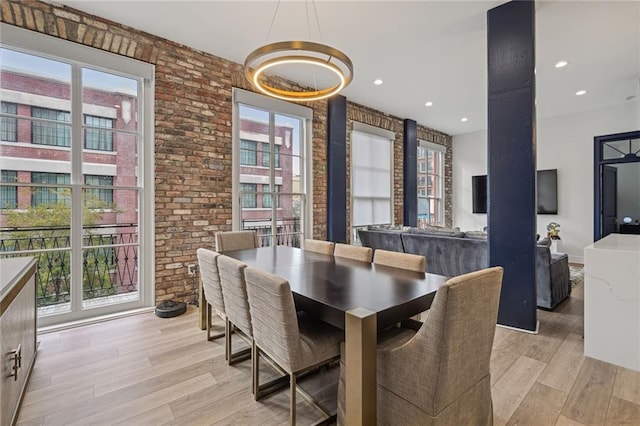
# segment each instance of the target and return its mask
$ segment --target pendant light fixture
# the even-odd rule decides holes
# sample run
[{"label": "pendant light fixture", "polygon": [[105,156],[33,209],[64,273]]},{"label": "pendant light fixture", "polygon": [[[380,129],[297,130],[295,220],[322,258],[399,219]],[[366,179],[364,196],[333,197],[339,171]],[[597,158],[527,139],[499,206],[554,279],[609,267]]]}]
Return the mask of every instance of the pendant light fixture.
[{"label": "pendant light fixture", "polygon": [[[289,101],[313,101],[329,97],[339,92],[349,84],[353,77],[353,64],[346,54],[335,48],[319,43],[308,41],[290,40],[270,43],[256,49],[247,56],[244,65],[245,76],[255,89],[269,96]],[[299,90],[276,87],[268,83],[266,76],[267,71],[277,68],[295,64],[312,66],[315,78],[315,70],[319,69],[329,73],[335,80],[335,84],[325,86],[320,88],[316,87],[307,89],[303,88]],[[313,7],[319,34],[322,39],[317,11],[315,5],[315,0],[312,0]],[[276,7],[267,38],[268,41],[280,4],[279,0]],[[310,35],[309,15],[307,1],[305,0],[307,23]]]}]

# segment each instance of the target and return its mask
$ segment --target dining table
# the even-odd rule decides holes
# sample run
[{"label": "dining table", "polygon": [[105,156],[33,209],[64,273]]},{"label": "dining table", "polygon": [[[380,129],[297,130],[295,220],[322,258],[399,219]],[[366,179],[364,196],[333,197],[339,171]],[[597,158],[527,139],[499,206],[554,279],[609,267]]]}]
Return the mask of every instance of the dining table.
[{"label": "dining table", "polygon": [[284,278],[289,282],[296,308],[345,331],[345,391],[346,425],[376,425],[376,349],[378,332],[429,309],[436,292],[446,281],[447,277],[434,274],[412,271],[313,252],[289,246],[271,246],[265,247],[221,252],[248,265]]}]

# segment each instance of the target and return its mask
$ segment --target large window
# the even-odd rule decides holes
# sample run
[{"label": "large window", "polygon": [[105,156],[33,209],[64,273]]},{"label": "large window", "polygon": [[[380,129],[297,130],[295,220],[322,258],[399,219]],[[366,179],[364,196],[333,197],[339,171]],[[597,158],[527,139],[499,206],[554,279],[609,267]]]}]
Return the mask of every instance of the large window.
[{"label": "large window", "polygon": [[33,144],[60,146],[63,147],[69,147],[71,142],[71,126],[64,124],[58,124],[54,122],[71,123],[71,112],[38,107],[31,107],[31,114],[33,118],[42,119],[47,121],[34,120],[32,123],[31,136]]},{"label": "large window", "polygon": [[311,235],[311,222],[312,212],[308,203],[311,186],[311,162],[307,155],[310,151],[312,110],[308,108],[267,97],[239,89],[233,89],[234,103],[233,125],[234,129],[234,176],[233,225],[234,229],[256,230],[262,245],[286,245],[299,247],[307,234]]},{"label": "large window", "polygon": [[36,298],[38,309],[38,326],[46,326],[155,305],[155,263],[153,221],[139,219],[153,214],[154,184],[153,86],[154,68],[149,64],[2,23],[0,49],[0,95],[2,106],[0,131],[2,139],[14,142],[9,149],[0,149],[0,203],[7,207],[0,209],[0,225],[3,229],[1,257],[30,256],[38,260]]},{"label": "large window", "polygon": [[[113,202],[113,188],[89,188],[85,190],[85,197],[89,198],[84,202],[93,203],[100,208],[108,208]],[[113,176],[85,175],[85,184],[88,186],[113,186]]]},{"label": "large window", "polygon": [[446,148],[440,145],[424,141],[419,141],[417,149],[418,174],[417,179],[418,215],[417,221],[418,227],[424,227],[428,225],[439,226],[444,226],[444,156]]},{"label": "large window", "polygon": [[[13,209],[17,208],[17,186],[6,185],[0,186],[0,209]],[[13,183],[17,182],[17,171],[3,170],[0,173],[0,182],[5,183]]]},{"label": "large window", "polygon": [[392,191],[393,149],[394,134],[390,132],[359,123],[354,123],[354,130],[351,134],[351,154],[352,172],[351,176],[352,198],[352,236],[356,237],[355,229],[366,225],[389,224],[393,222],[392,215],[393,195]]},{"label": "large window", "polygon": [[0,118],[0,140],[3,141],[15,142],[17,135],[17,122],[16,118],[4,115],[4,114],[11,115],[17,115],[17,104],[13,103],[5,102],[0,102],[0,112],[3,114]]},{"label": "large window", "polygon": [[113,129],[114,125],[114,121],[113,119],[89,115],[84,115],[85,123],[85,148],[87,149],[105,151],[113,151],[113,132],[106,129]]},{"label": "large window", "polygon": [[[49,186],[37,186],[33,188],[31,204],[33,207],[43,205],[52,207],[59,203],[69,204],[70,200],[70,190],[68,186],[53,187]],[[57,173],[31,172],[31,182],[36,184],[57,185],[69,185],[71,182],[69,174]]]},{"label": "large window", "polygon": [[240,140],[240,165],[257,166],[257,142],[245,140]]},{"label": "large window", "polygon": [[241,183],[240,188],[241,200],[241,204],[243,208],[257,208],[257,185],[253,184]]},{"label": "large window", "polygon": [[[265,142],[262,146],[262,165],[265,167],[270,167],[270,162],[271,154],[270,149],[271,145]],[[275,163],[274,168],[280,168],[280,145],[274,145],[275,149],[274,158]]]},{"label": "large window", "polygon": [[[272,208],[272,192],[269,185],[263,185],[263,189],[262,206],[264,208]],[[281,185],[275,185],[275,192],[274,190],[276,201],[276,208],[280,208],[280,199],[279,195]]]}]

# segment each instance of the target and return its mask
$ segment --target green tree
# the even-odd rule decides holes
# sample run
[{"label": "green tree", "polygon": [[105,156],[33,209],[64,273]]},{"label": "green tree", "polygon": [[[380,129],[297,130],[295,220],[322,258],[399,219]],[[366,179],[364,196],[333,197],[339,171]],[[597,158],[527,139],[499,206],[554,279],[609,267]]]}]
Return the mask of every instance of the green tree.
[{"label": "green tree", "polygon": [[[70,251],[64,249],[70,248],[71,207],[69,189],[51,190],[56,192],[58,201],[46,204],[32,205],[23,210],[13,210],[6,212],[6,223],[10,230],[4,244],[6,251],[38,251],[39,270],[38,300],[41,305],[53,304],[68,301],[69,295],[70,267]],[[83,250],[83,289],[92,296],[115,293],[115,287],[111,285],[109,274],[109,263],[113,260],[112,249],[98,248]],[[105,211],[117,211],[115,204],[103,201],[88,191],[84,198],[82,213],[83,224],[86,228],[82,231],[86,247],[91,245],[93,231],[90,227],[98,223],[103,217]],[[96,276],[100,278],[101,291],[95,292]],[[105,276],[109,282],[105,290]]]}]

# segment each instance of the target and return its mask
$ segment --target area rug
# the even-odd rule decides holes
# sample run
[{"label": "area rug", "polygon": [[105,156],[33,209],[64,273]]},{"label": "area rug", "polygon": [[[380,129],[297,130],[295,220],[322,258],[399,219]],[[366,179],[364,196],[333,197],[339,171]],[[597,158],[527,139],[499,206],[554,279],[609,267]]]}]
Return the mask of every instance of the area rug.
[{"label": "area rug", "polygon": [[582,281],[584,277],[584,271],[583,266],[579,265],[569,265],[570,277],[570,281],[572,285],[572,287],[575,287],[578,283]]}]

